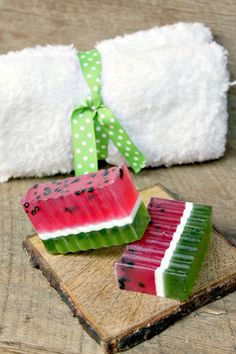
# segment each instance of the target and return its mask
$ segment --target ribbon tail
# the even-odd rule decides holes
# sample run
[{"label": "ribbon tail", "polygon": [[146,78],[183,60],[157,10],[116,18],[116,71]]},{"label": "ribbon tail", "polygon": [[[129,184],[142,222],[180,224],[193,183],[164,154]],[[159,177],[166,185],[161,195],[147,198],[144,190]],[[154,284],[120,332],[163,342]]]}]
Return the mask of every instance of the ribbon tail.
[{"label": "ribbon tail", "polygon": [[92,172],[96,172],[98,169],[97,159],[96,144],[93,117],[93,113],[89,110],[79,108],[74,110],[71,116],[72,138],[73,149],[74,155],[74,168],[76,176]]},{"label": "ribbon tail", "polygon": [[96,138],[97,154],[98,160],[104,160],[107,158],[108,154],[108,144],[109,140],[108,135],[106,131],[102,125],[100,123],[98,119],[95,119],[94,124]]},{"label": "ribbon tail", "polygon": [[146,162],[143,154],[135,145],[132,141],[127,133],[113,113],[109,108],[105,107],[99,109],[98,114],[98,120],[101,125],[103,129],[107,134],[109,139],[111,139],[121,154],[128,163],[135,173],[138,173],[141,169],[145,167]]}]

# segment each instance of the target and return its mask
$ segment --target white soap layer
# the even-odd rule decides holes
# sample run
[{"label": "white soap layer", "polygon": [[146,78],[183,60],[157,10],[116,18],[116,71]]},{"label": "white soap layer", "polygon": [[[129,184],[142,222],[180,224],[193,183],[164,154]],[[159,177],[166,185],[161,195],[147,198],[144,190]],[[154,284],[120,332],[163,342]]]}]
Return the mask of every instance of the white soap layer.
[{"label": "white soap layer", "polygon": [[109,229],[115,227],[120,227],[133,223],[133,221],[140,206],[142,202],[142,200],[139,196],[129,216],[123,218],[110,220],[108,221],[96,224],[90,224],[85,226],[81,226],[70,228],[65,228],[58,230],[54,232],[50,232],[38,234],[41,239],[44,240],[55,238],[63,236],[68,236],[72,234],[75,235],[84,232],[98,231],[104,229]]},{"label": "white soap layer", "polygon": [[170,243],[169,247],[166,251],[163,258],[162,258],[160,266],[155,270],[155,281],[156,293],[158,296],[165,297],[164,276],[164,272],[168,267],[172,256],[176,248],[177,244],[180,239],[182,233],[193,208],[193,204],[188,202],[186,202],[184,211],[180,221],[180,223],[177,227],[175,233],[174,231],[173,237]]}]

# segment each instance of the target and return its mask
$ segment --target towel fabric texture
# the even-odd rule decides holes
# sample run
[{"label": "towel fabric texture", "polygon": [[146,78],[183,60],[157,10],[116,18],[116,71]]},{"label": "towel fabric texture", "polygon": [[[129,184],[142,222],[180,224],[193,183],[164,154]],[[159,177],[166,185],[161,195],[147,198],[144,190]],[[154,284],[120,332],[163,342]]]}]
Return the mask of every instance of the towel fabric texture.
[{"label": "towel fabric texture", "polygon": [[[227,129],[227,92],[229,85],[229,76],[227,70],[227,51],[215,42],[209,29],[198,23],[178,23],[131,34],[100,42],[96,46],[101,55],[102,73],[102,96],[105,104],[111,109],[136,145],[143,153],[149,166],[154,166],[190,163],[219,158],[224,154]],[[77,50],[73,45],[65,46],[49,46],[43,47],[39,46],[5,54],[0,57],[0,183],[12,177],[41,176],[72,172],[73,168],[73,158],[70,114],[90,92],[81,70],[77,55]],[[110,141],[107,162],[118,165],[122,159],[116,147]]]}]

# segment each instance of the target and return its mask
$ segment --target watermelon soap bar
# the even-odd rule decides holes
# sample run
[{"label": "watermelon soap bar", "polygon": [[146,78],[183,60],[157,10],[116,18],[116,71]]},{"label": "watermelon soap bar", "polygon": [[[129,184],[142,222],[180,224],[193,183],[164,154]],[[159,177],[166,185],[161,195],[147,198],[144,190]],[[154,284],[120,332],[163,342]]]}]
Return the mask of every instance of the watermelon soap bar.
[{"label": "watermelon soap bar", "polygon": [[179,300],[186,300],[191,294],[198,276],[206,254],[210,240],[212,227],[211,220],[212,209],[208,206],[200,205],[182,201],[176,201],[158,198],[152,198],[149,204],[148,209],[151,217],[151,221],[142,239],[127,246],[122,256],[115,264],[115,271],[119,286],[122,289],[151,294],[163,297],[173,298]]},{"label": "watermelon soap bar", "polygon": [[150,216],[139,195],[132,180],[126,165],[103,170],[93,173],[77,177],[73,177],[33,186],[21,200],[21,204],[46,248],[51,254],[74,252],[83,250],[94,249],[132,242],[141,238],[150,220]]}]

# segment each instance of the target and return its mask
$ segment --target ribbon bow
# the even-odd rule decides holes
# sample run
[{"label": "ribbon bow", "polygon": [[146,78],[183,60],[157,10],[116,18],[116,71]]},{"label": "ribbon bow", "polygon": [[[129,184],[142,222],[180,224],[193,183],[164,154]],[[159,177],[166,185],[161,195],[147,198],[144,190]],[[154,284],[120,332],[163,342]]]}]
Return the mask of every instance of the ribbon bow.
[{"label": "ribbon bow", "polygon": [[108,154],[108,143],[110,138],[122,155],[136,173],[145,166],[145,159],[143,155],[137,148],[129,137],[127,133],[111,110],[104,105],[100,92],[101,90],[100,78],[101,68],[100,53],[95,49],[90,51],[78,53],[78,55],[84,76],[90,88],[93,93],[84,100],[79,107],[75,108],[71,116],[72,138],[74,157],[74,163],[75,175],[80,175],[98,171],[98,166],[97,159],[105,160]]}]

